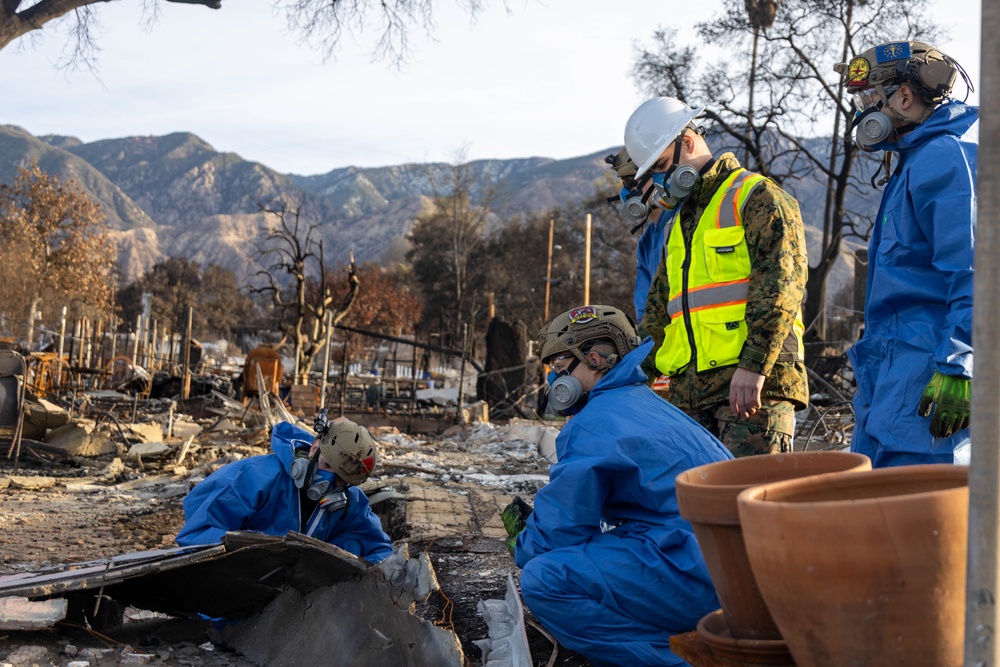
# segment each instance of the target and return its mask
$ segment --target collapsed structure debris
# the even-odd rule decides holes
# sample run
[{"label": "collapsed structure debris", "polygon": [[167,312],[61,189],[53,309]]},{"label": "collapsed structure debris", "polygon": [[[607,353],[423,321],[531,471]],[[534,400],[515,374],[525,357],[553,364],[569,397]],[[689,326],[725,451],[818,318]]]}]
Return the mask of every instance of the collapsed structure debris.
[{"label": "collapsed structure debris", "polygon": [[[69,618],[109,633],[121,625],[126,606],[177,616],[206,616],[224,620],[220,640],[260,665],[326,663],[335,654],[341,664],[378,666],[396,664],[461,667],[464,657],[456,634],[413,615],[413,604],[426,599],[437,586],[430,563],[416,558],[411,568],[405,548],[398,549],[392,562],[394,576],[400,571],[424,572],[424,577],[391,576],[389,582],[383,570],[332,545],[293,532],[282,538],[256,533],[228,533],[221,544],[134,553],[86,563],[76,563],[39,571],[0,576],[0,601],[11,600],[0,606],[0,626],[9,629],[36,629],[47,620],[54,622]],[[22,603],[24,599],[48,605]]]},{"label": "collapsed structure debris", "polygon": [[524,609],[514,584],[513,577],[508,574],[506,594],[502,600],[484,600],[479,603],[478,608],[486,620],[489,630],[489,637],[475,642],[483,652],[484,667],[515,667],[532,664],[532,658],[527,639],[524,616]]},{"label": "collapsed structure debris", "polygon": [[[204,621],[170,649],[177,655],[183,643],[200,661],[168,664],[231,667],[318,659],[298,645],[327,625],[290,626],[288,619],[319,613],[346,616],[345,601],[384,596],[396,612],[410,608],[421,625],[378,614],[378,632],[357,648],[358,661],[391,649],[395,632],[421,637],[426,625],[451,634],[467,664],[474,665],[477,652],[487,665],[525,665],[524,651],[565,667],[589,664],[577,655],[555,650],[517,600],[517,573],[504,547],[505,532],[497,514],[516,494],[529,500],[548,480],[548,466],[554,462],[559,424],[519,418],[495,425],[484,402],[457,403],[455,389],[443,389],[431,379],[403,381],[353,368],[344,395],[349,416],[368,426],[378,441],[383,461],[363,490],[396,545],[409,544],[412,553],[379,584],[366,576],[306,591],[285,584],[265,602],[254,598],[254,609],[239,633],[223,630],[219,638],[238,653],[226,653],[199,639],[211,625]],[[0,478],[0,529],[24,546],[5,547],[0,562],[4,572],[38,572],[37,565],[70,568],[100,557],[104,563],[136,553],[164,553],[165,563],[179,557],[172,538],[183,522],[179,504],[191,487],[227,462],[268,452],[268,428],[284,420],[310,431],[309,399],[295,400],[254,364],[254,385],[269,388],[250,401],[231,392],[210,373],[186,399],[173,392],[177,382],[158,392],[155,372],[150,393],[126,385],[116,391],[99,386],[100,373],[68,391],[55,383],[46,393],[38,391],[30,368],[19,413],[22,417],[21,466]],[[134,619],[164,612],[134,607],[142,598],[113,605],[109,592],[75,591],[71,595],[92,597],[61,612],[58,599],[2,588],[3,616],[15,622],[65,630],[71,617],[93,632],[103,620],[79,615],[77,607],[125,619],[121,631],[136,632]],[[849,423],[837,413],[842,399],[830,391],[833,400],[800,417],[796,448],[824,448],[849,438]],[[399,583],[429,567],[439,575],[441,590],[425,598],[426,585],[417,595],[400,593]],[[140,660],[131,656],[157,654],[152,648],[141,648],[123,635],[117,652],[89,660],[91,665]],[[13,665],[37,663],[24,636],[39,631],[9,630],[15,634],[5,661]],[[75,531],[52,533],[51,513]],[[288,642],[262,640],[273,633],[294,637]],[[352,639],[365,634],[345,621]],[[835,388],[842,379],[821,369]],[[146,587],[152,574],[135,575]],[[238,598],[247,591],[233,589],[227,595]],[[278,550],[299,549],[282,542]],[[0,664],[5,645],[0,637]]]},{"label": "collapsed structure debris", "polygon": [[[175,596],[195,595],[196,584],[168,599],[147,601],[149,585],[180,560],[177,577],[221,559],[239,565],[228,556],[174,549],[173,537],[183,521],[179,503],[193,485],[229,461],[268,452],[268,428],[279,421],[290,421],[309,431],[311,426],[272,391],[251,405],[216,390],[188,399],[143,397],[137,393],[99,389],[39,396],[29,389],[21,410],[34,438],[24,439],[19,471],[0,461],[8,474],[0,478],[3,499],[0,528],[15,536],[2,554],[4,613],[11,622],[29,625],[28,612],[41,615],[35,624],[68,633],[73,622],[93,633],[106,622],[121,622],[121,648],[89,662],[135,660],[157,653],[126,638],[148,614],[185,613],[169,623],[195,622]],[[239,653],[211,652],[198,646],[205,622],[184,637],[205,664],[273,664],[317,658],[294,653],[299,647],[259,641],[264,629],[285,634],[293,631],[281,625],[291,609],[299,619],[315,610],[341,615],[348,613],[338,605],[370,595],[385,597],[394,611],[411,608],[418,623],[394,620],[387,610],[381,619],[390,625],[358,648],[358,655],[385,655],[396,633],[446,633],[457,654],[421,639],[414,645],[435,658],[423,664],[471,664],[466,656],[490,631],[476,606],[484,600],[504,596],[506,579],[514,567],[503,546],[504,530],[497,514],[514,492],[529,497],[546,482],[548,465],[554,461],[556,426],[517,419],[501,427],[487,421],[486,409],[466,406],[467,426],[436,422],[443,433],[422,438],[406,435],[393,425],[371,426],[382,452],[382,465],[363,489],[397,545],[411,544],[415,558],[404,558],[394,571],[385,563],[385,581],[376,584],[367,577],[336,584],[329,596],[320,590],[302,591],[288,585],[266,602],[253,596],[268,581],[229,588],[213,597],[253,600],[253,631],[225,636],[225,643]],[[103,590],[96,580],[64,597],[40,595],[37,589],[6,586],[8,576],[23,581],[41,576],[76,578],[92,566],[101,570]],[[427,582],[414,593],[401,593],[400,582],[434,569],[445,574],[444,585],[426,601]],[[40,636],[28,630],[13,630],[6,662],[38,661],[26,636]],[[119,568],[139,568],[118,582]],[[274,549],[275,545],[243,545],[240,549]],[[549,641],[539,636],[542,649],[551,651]],[[230,611],[210,606],[205,614]],[[59,639],[71,647],[83,640]],[[51,606],[65,599],[66,611]],[[367,414],[376,424],[383,415]],[[280,550],[299,549],[282,542]],[[5,639],[0,636],[0,663]]]}]

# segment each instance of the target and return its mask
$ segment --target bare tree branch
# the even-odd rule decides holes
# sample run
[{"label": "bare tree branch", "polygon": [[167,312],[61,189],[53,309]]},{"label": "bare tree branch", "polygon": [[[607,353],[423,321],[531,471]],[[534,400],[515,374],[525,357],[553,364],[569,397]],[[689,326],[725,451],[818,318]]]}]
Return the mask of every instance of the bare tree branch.
[{"label": "bare tree branch", "polygon": [[[333,302],[332,290],[328,281],[323,241],[320,237],[319,225],[308,218],[301,201],[293,205],[285,198],[270,205],[258,203],[258,207],[272,223],[263,242],[252,241],[255,248],[254,259],[261,263],[267,263],[267,269],[256,272],[255,277],[263,283],[249,287],[251,292],[269,297],[273,306],[279,311],[285,334],[294,341],[297,371],[295,383],[306,384],[314,361],[325,346],[328,319],[327,315]],[[352,255],[347,277],[348,285],[347,295],[334,313],[334,324],[347,314],[361,286]],[[289,281],[281,281],[276,275],[289,275]]]},{"label": "bare tree branch", "polygon": [[[332,59],[346,35],[356,36],[371,30],[375,36],[371,57],[373,61],[384,61],[399,68],[407,61],[412,49],[410,37],[414,29],[421,29],[430,36],[434,31],[433,9],[437,0],[279,0],[277,7],[283,10],[289,30],[298,34],[303,41],[319,50],[324,60]],[[67,52],[71,54],[69,62],[63,67],[84,66],[93,70],[98,39],[86,25],[92,23],[91,6],[112,0],[41,0],[19,11],[26,0],[0,0],[0,50],[21,36],[44,28],[47,24],[63,17],[76,19],[77,25],[71,28]],[[463,0],[463,4],[473,21],[488,4],[488,0]],[[164,0],[173,3],[204,6],[215,9],[222,8],[222,0]],[[145,8],[151,8],[146,24],[156,20],[158,0],[143,0]]]}]

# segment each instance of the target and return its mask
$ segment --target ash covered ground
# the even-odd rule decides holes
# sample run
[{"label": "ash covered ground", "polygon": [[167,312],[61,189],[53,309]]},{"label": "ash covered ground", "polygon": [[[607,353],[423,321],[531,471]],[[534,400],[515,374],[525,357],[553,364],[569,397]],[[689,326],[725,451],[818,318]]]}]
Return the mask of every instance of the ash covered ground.
[{"label": "ash covered ground", "polygon": [[[487,626],[476,606],[481,600],[504,598],[508,573],[517,572],[503,544],[504,532],[497,513],[516,494],[530,502],[547,479],[549,462],[539,453],[537,423],[502,426],[480,423],[451,429],[440,436],[409,436],[389,427],[373,428],[383,456],[381,466],[364,487],[371,497],[385,497],[375,506],[394,542],[409,542],[411,556],[426,551],[435,567],[442,589],[416,608],[419,616],[457,632],[469,666],[483,665],[481,651],[474,641],[488,636]],[[116,452],[89,458],[60,454],[25,441],[18,471],[9,459],[0,458],[0,574],[33,571],[52,565],[90,561],[132,552],[169,548],[183,521],[182,498],[193,485],[227,462],[268,452],[267,430],[262,427],[202,432],[185,448],[182,438],[164,438],[168,450],[154,456],[129,456],[129,443],[119,443]],[[209,641],[209,625],[202,620],[173,618],[129,608],[122,628],[99,630],[84,621],[60,623],[52,629],[32,631],[0,630],[0,664],[68,666],[142,664],[201,667],[253,665],[249,660]],[[535,664],[573,667],[590,664],[560,646],[552,663],[553,644],[533,626],[529,612],[527,633]]]}]

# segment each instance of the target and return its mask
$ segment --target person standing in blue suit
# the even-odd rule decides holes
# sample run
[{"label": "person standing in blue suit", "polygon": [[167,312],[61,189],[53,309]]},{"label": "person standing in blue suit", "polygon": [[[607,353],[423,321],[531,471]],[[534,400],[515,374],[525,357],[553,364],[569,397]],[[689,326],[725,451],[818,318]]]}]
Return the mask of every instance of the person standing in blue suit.
[{"label": "person standing in blue suit", "polygon": [[617,308],[596,304],[572,309],[556,318],[540,332],[540,358],[558,373],[549,390],[549,406],[564,415],[573,415],[556,440],[558,462],[551,467],[549,483],[537,493],[533,510],[518,498],[502,512],[521,579],[522,598],[540,623],[568,648],[579,653],[595,665],[686,665],[668,649],[670,635],[693,630],[701,617],[720,606],[691,525],[679,515],[674,482],[676,475],[696,466],[732,458],[727,448],[695,421],[657,395],[645,384],[647,377],[639,366],[652,347],[652,340],[640,341],[630,318]]},{"label": "person standing in blue suit", "polygon": [[382,561],[393,553],[391,540],[383,530],[379,519],[371,510],[366,495],[356,486],[367,479],[377,463],[378,451],[374,439],[365,428],[343,418],[327,421],[325,409],[315,420],[318,437],[285,421],[275,425],[271,434],[271,454],[244,459],[224,466],[193,488],[183,503],[186,521],[175,541],[182,546],[218,543],[228,531],[256,531],[279,537],[293,531],[327,542],[374,563]]},{"label": "person standing in blue suit", "polygon": [[631,226],[631,234],[640,233],[636,246],[636,274],[633,295],[636,323],[642,320],[648,293],[663,257],[666,229],[679,209],[675,205],[672,209],[660,208],[649,203],[649,196],[642,190],[650,178],[636,180],[637,167],[630,157],[626,149],[622,148],[619,152],[607,156],[605,160],[615,171],[621,181],[622,187],[618,196],[609,199]]},{"label": "person standing in blue suit", "polygon": [[[865,151],[886,151],[885,169],[888,181],[870,237],[864,335],[849,351],[858,385],[854,400],[855,422],[851,450],[869,455],[875,467],[947,462],[968,463],[971,381],[973,370],[972,323],[973,267],[976,220],[976,177],[977,145],[968,133],[979,117],[977,108],[949,97],[959,74],[972,89],[967,75],[958,63],[926,42],[906,41],[881,44],[836,67],[856,109],[856,142]],[[890,154],[898,154],[898,164],[889,174]]]}]

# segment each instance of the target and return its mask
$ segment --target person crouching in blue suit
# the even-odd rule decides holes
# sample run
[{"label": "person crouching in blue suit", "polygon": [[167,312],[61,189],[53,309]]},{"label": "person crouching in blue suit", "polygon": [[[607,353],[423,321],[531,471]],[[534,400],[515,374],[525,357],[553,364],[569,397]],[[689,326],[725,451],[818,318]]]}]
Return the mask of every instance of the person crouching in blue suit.
[{"label": "person crouching in blue suit", "polygon": [[653,346],[650,338],[640,342],[631,319],[619,309],[598,304],[573,309],[556,318],[540,332],[540,357],[557,373],[549,388],[549,406],[564,415],[573,415],[556,440],[558,462],[550,468],[550,480],[536,495],[533,512],[518,498],[503,511],[516,563],[521,569],[521,597],[541,624],[565,646],[597,665],[686,665],[669,650],[669,636],[693,630],[699,619],[720,606],[692,526],[678,514],[674,477],[692,467],[733,458],[727,448],[695,421],[649,389],[640,365]]},{"label": "person crouching in blue suit", "polygon": [[356,485],[364,482],[375,468],[378,456],[375,441],[366,429],[344,418],[327,421],[325,409],[315,420],[318,437],[285,421],[275,425],[271,434],[271,454],[240,460],[222,467],[192,489],[183,502],[186,521],[175,540],[181,546],[219,543],[227,531],[257,531],[278,537],[293,531],[327,542],[376,564],[392,554],[392,542],[369,506],[367,498]]}]

